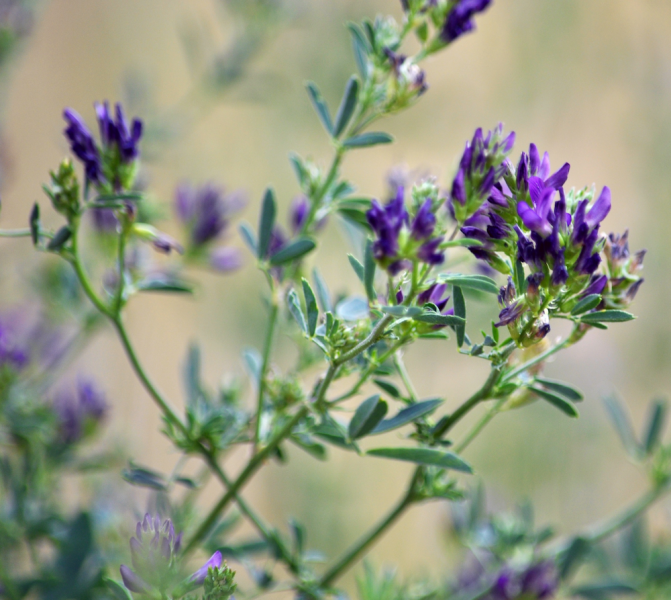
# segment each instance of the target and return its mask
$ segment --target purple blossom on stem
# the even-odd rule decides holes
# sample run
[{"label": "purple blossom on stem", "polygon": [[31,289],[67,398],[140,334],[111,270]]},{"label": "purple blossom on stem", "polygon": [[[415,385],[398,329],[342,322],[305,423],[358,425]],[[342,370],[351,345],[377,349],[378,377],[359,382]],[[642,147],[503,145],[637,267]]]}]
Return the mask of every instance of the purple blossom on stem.
[{"label": "purple blossom on stem", "polygon": [[420,241],[428,239],[432,235],[435,228],[436,219],[435,215],[431,212],[432,204],[431,199],[426,199],[417,212],[411,226],[411,234],[413,238]]},{"label": "purple blossom on stem", "polygon": [[474,15],[487,9],[491,3],[491,0],[460,0],[449,13],[441,31],[441,37],[446,43],[450,43],[462,35],[475,29],[475,24],[473,20]]},{"label": "purple blossom on stem", "polygon": [[404,199],[404,189],[399,186],[395,197],[383,207],[377,200],[373,200],[371,208],[366,213],[367,221],[377,236],[376,240],[373,245],[373,251],[375,258],[379,260],[392,259],[396,256],[399,248],[398,240],[401,230],[408,220],[408,214],[405,208]]},{"label": "purple blossom on stem", "polygon": [[129,126],[120,103],[115,104],[115,118],[109,108],[109,103],[106,101],[102,103],[96,103],[95,108],[98,121],[102,145],[105,149],[117,148],[122,163],[130,163],[139,156],[139,144],[143,131],[143,125],[141,120],[134,118]]},{"label": "purple blossom on stem", "polygon": [[100,182],[102,175],[102,168],[100,156],[97,146],[90,131],[78,113],[70,108],[66,108],[62,114],[68,125],[64,131],[64,133],[70,142],[71,149],[74,155],[84,164],[86,177],[89,181],[97,183]]},{"label": "purple blossom on stem", "polygon": [[204,565],[189,578],[189,582],[195,586],[199,586],[204,583],[210,568],[217,569],[222,565],[222,555],[220,551],[216,551]]},{"label": "purple blossom on stem", "polygon": [[105,418],[108,408],[104,393],[98,388],[94,381],[86,378],[79,378],[74,389],[62,388],[57,394],[52,404],[58,420],[61,440],[64,444],[71,444],[77,442],[86,435],[87,429],[98,424]]}]

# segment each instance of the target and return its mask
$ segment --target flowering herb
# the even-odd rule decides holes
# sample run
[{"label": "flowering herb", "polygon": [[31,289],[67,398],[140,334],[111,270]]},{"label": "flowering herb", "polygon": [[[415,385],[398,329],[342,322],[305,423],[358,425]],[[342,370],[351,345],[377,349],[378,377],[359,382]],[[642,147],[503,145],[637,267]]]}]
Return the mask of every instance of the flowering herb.
[{"label": "flowering herb", "polygon": [[[0,235],[31,238],[36,251],[58,257],[68,270],[43,275],[43,300],[55,322],[76,318],[77,332],[42,373],[29,336],[20,335],[13,322],[0,322],[0,597],[88,598],[144,596],[164,600],[229,600],[239,585],[224,556],[249,571],[241,592],[250,598],[287,589],[303,600],[340,597],[339,580],[410,507],[428,501],[449,502],[455,508],[454,533],[469,557],[454,582],[414,586],[368,568],[359,583],[360,600],[389,598],[531,600],[573,596],[595,598],[616,592],[669,595],[668,547],[645,550],[639,534],[626,550],[631,559],[622,582],[590,581],[587,569],[574,580],[579,567],[598,557],[590,572],[612,574],[602,543],[632,525],[671,488],[671,446],[663,442],[667,405],[655,402],[642,435],[636,435],[621,404],[611,397],[605,404],[629,457],[649,472],[650,489],[622,513],[561,540],[535,527],[529,510],[516,515],[487,515],[485,501],[468,481],[476,469],[463,452],[498,413],[537,402],[574,418],[583,394],[570,383],[544,377],[545,361],[593,331],[635,318],[628,310],[641,288],[644,251],[630,253],[628,234],[606,234],[605,222],[615,202],[610,189],[570,188],[568,162],[554,171],[534,143],[514,161],[515,134],[477,129],[466,145],[445,192],[428,176],[414,182],[395,173],[386,202],[360,195],[342,173],[343,162],[370,147],[394,142],[376,123],[415,104],[431,91],[421,63],[474,29],[491,0],[402,0],[403,22],[384,16],[349,25],[358,72],[346,80],[337,110],[332,112],[315,83],[307,83],[308,97],[334,151],[329,167],[291,154],[297,185],[284,230],[278,223],[278,198],[271,187],[262,196],[257,227],[241,222],[238,229],[253,258],[247,262],[227,240],[242,198],[213,184],[178,186],[173,207],[183,243],[157,228],[155,211],[137,182],[143,121],[127,118],[121,105],[96,104],[98,139],[73,109],[65,109],[65,136],[84,175],[69,157],[49,174],[43,190],[62,222],[53,230],[38,203],[29,211],[28,228]],[[192,287],[181,275],[193,263],[229,272],[253,261],[266,284],[267,327],[262,348],[243,351],[247,374],[236,373],[214,390],[202,376],[200,349],[192,345],[185,361],[183,414],[152,382],[125,326],[126,306],[144,292],[189,293]],[[316,568],[301,524],[292,521],[289,532],[270,524],[245,499],[244,488],[271,458],[284,459],[289,443],[323,461],[333,446],[372,461],[395,461],[415,467],[407,487],[392,510],[341,555]],[[133,461],[122,472],[126,483],[148,490],[153,512],[137,523],[129,549],[116,546],[122,505],[112,492],[78,513],[59,501],[61,476],[101,471],[105,482],[115,481],[119,453],[93,455],[81,446],[106,418],[115,418],[113,406],[89,379],[65,388],[58,376],[103,322],[110,323],[143,387],[163,416],[163,432],[180,457],[169,475]],[[424,338],[490,364],[484,383],[459,406],[448,406],[447,398],[419,398],[403,359],[404,350]],[[347,258],[361,284],[355,294],[334,297],[314,261],[319,255],[319,236],[333,215],[346,222],[352,238],[363,242]],[[208,477],[193,477],[183,462],[197,457],[221,487],[221,497],[208,509],[194,500]],[[281,329],[296,342],[296,360],[285,369],[275,364],[275,342]],[[227,0],[235,15],[274,15],[271,0]],[[475,332],[469,314],[475,298],[484,301],[497,316],[490,329]],[[247,544],[229,536],[239,517],[248,520],[257,537]],[[227,457],[232,453],[247,460],[234,479],[227,474]],[[472,429],[464,428],[464,418],[485,402],[488,409]],[[548,335],[558,318],[570,322],[572,330],[562,338]],[[101,244],[81,244],[86,212],[94,223],[89,234]],[[390,432],[407,434],[403,444],[377,435]],[[167,256],[158,263],[152,249]]]}]

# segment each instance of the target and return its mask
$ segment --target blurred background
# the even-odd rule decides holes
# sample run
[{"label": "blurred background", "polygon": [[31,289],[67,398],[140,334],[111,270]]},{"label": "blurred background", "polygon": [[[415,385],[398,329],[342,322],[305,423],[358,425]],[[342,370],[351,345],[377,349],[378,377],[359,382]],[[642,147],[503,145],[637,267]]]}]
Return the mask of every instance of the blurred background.
[{"label": "blurred background", "polygon": [[[572,166],[569,185],[610,185],[614,207],[605,224],[606,231],[630,230],[631,249],[647,248],[645,282],[632,308],[639,318],[609,331],[592,331],[582,343],[558,356],[545,372],[580,387],[586,394],[579,421],[569,420],[545,403],[502,414],[467,451],[468,459],[487,483],[491,507],[511,507],[527,498],[536,504],[538,521],[568,532],[616,510],[639,495],[647,482],[628,462],[606,419],[601,397],[615,392],[625,399],[636,425],[643,424],[647,402],[671,390],[671,320],[667,316],[671,248],[671,3],[660,0],[498,0],[478,21],[478,30],[425,64],[430,89],[414,108],[383,125],[396,137],[396,144],[351,154],[342,169],[364,195],[384,196],[386,172],[397,164],[434,176],[447,187],[464,144],[476,127],[491,128],[501,121],[517,134],[516,156],[532,141],[549,152],[555,168],[567,160]],[[199,183],[210,180],[249,193],[243,218],[256,222],[262,189],[274,184],[284,210],[298,191],[287,157],[292,150],[326,164],[330,157],[329,144],[309,104],[303,82],[316,80],[333,108],[354,65],[345,22],[380,13],[401,16],[398,0],[305,0],[291,3],[267,28],[242,77],[223,91],[206,93],[197,85],[208,51],[227,45],[237,32],[236,23],[216,0],[56,0],[38,5],[32,32],[8,69],[1,98],[4,178],[1,227],[25,227],[32,202],[43,197],[41,186],[67,151],[61,110],[70,105],[92,125],[94,100],[122,100],[154,130],[143,150],[149,191],[170,210],[175,185],[184,180]],[[174,403],[182,402],[181,369],[189,342],[203,346],[205,378],[214,386],[226,374],[243,373],[241,347],[261,345],[264,323],[262,278],[249,255],[243,269],[231,275],[192,274],[199,287],[194,298],[147,295],[132,302],[128,316],[130,331],[148,371]],[[363,459],[334,450],[332,462],[321,464],[299,451],[290,451],[288,465],[271,465],[245,491],[246,498],[281,528],[292,515],[308,525],[310,546],[334,556],[380,516],[402,492],[411,468],[372,458]],[[106,436],[144,464],[169,473],[177,458],[161,434],[159,413],[136,380],[112,332],[105,328],[70,371],[96,373],[107,392],[112,408]],[[397,563],[401,573],[438,575],[454,567],[446,541],[450,510],[444,503],[416,506],[371,553],[376,564]],[[407,354],[407,364],[421,397],[444,396],[448,411],[480,386],[487,365],[457,354],[453,342],[423,341]],[[28,240],[0,240],[0,291],[4,308],[24,302],[32,268],[45,259],[33,253]],[[358,283],[346,260],[347,239],[335,219],[330,220],[316,260],[334,293],[356,290]],[[286,336],[278,341],[274,358],[279,367],[291,365],[293,343]],[[652,519],[660,531],[669,530],[671,501],[654,509]],[[202,497],[203,507],[214,501],[220,490],[213,484]],[[227,469],[233,473],[245,456],[232,455]],[[493,304],[477,310],[490,319],[498,310]],[[143,510],[144,497],[138,495],[133,508]],[[232,227],[231,244],[242,245]],[[124,486],[120,476],[111,486]]]}]

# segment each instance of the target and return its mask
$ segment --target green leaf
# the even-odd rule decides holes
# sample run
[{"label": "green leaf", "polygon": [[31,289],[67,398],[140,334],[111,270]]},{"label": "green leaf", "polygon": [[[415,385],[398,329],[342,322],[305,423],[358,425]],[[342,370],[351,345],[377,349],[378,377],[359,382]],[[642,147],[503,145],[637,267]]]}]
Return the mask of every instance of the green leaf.
[{"label": "green leaf", "polygon": [[348,259],[350,264],[355,272],[361,283],[364,283],[365,278],[364,277],[364,267],[358,259],[351,254],[348,254]]},{"label": "green leaf", "polygon": [[341,207],[336,210],[340,216],[349,222],[358,227],[367,231],[373,231],[367,219],[365,211],[358,208]]},{"label": "green leaf", "polygon": [[333,136],[333,125],[331,119],[329,110],[320,92],[315,84],[309,81],[306,86],[309,95],[315,109],[324,127],[329,134]]},{"label": "green leaf", "polygon": [[489,277],[481,275],[442,274],[438,278],[439,280],[446,283],[464,288],[485,292],[498,295],[499,291],[499,286]]},{"label": "green leaf", "polygon": [[309,454],[319,460],[326,460],[327,456],[327,452],[326,447],[305,434],[293,434],[289,439],[296,445]]},{"label": "green leaf", "polygon": [[667,418],[667,403],[663,400],[657,400],[652,405],[646,430],[643,439],[643,449],[648,456],[655,451],[659,445],[660,441]]},{"label": "green leaf", "polygon": [[307,186],[309,180],[308,176],[308,172],[300,156],[295,153],[291,152],[289,155],[289,159],[293,168],[295,174],[301,188],[305,190]]},{"label": "green leaf", "polygon": [[418,464],[456,470],[470,474],[474,470],[462,459],[453,453],[432,448],[414,448],[401,447],[397,448],[380,448],[369,450],[366,454],[372,456],[410,462]]},{"label": "green leaf", "polygon": [[306,320],[300,305],[300,301],[297,294],[295,290],[292,289],[288,294],[287,299],[289,311],[290,311],[294,319],[302,330],[303,332],[307,333],[308,330]]},{"label": "green leaf", "polygon": [[196,344],[191,344],[188,351],[183,373],[185,390],[187,399],[187,406],[193,406],[202,395],[201,372],[201,355],[199,346]]},{"label": "green leaf", "polygon": [[578,302],[571,311],[571,315],[579,315],[589,311],[595,308],[601,301],[601,295],[597,294],[590,294]]},{"label": "green leaf", "polygon": [[590,600],[610,600],[613,594],[622,595],[633,595],[638,594],[638,589],[628,583],[615,580],[610,580],[602,582],[583,585],[570,590],[571,595]]},{"label": "green leaf", "polygon": [[139,291],[155,292],[186,293],[191,294],[194,290],[193,285],[189,283],[166,274],[151,275],[136,283],[136,289]]},{"label": "green leaf", "polygon": [[276,204],[274,192],[270,187],[266,189],[262,203],[262,208],[260,216],[257,251],[257,257],[261,260],[265,259],[268,253],[272,231],[274,227],[276,216]]},{"label": "green leaf", "polygon": [[449,240],[440,244],[440,248],[444,249],[454,247],[476,247],[483,246],[483,242],[479,240],[471,238],[461,238],[454,240]]},{"label": "green leaf", "polygon": [[394,416],[379,423],[371,433],[373,435],[384,433],[401,427],[433,412],[444,401],[441,399],[430,399],[413,404],[401,410]]},{"label": "green leaf", "polygon": [[396,399],[401,399],[402,395],[398,387],[392,382],[380,379],[373,379],[373,383],[374,383],[384,391],[392,397]]},{"label": "green leaf", "polygon": [[589,552],[591,548],[591,543],[583,537],[574,537],[568,548],[560,557],[558,563],[559,572],[561,580],[566,580],[572,575],[579,564],[586,556]]},{"label": "green leaf", "polygon": [[32,241],[34,245],[37,245],[39,240],[40,220],[40,210],[39,205],[35,202],[31,211],[29,218],[29,226],[30,228]]},{"label": "green leaf", "polygon": [[359,405],[349,424],[348,431],[349,438],[353,440],[361,438],[370,433],[383,419],[387,412],[388,408],[387,403],[380,399],[379,394],[375,394],[367,399]]},{"label": "green leaf", "polygon": [[146,468],[131,465],[128,469],[123,469],[121,474],[123,479],[132,485],[151,489],[161,491],[166,489],[166,481],[164,476],[157,472]]},{"label": "green leaf", "polygon": [[635,318],[632,314],[625,311],[612,309],[614,310],[606,310],[587,313],[580,318],[580,322],[588,324],[619,322],[624,322],[629,321]]},{"label": "green leaf", "polygon": [[337,113],[333,130],[333,136],[337,138],[345,129],[349,123],[357,104],[359,87],[358,79],[353,75],[348,82],[339,108]]},{"label": "green leaf", "polygon": [[315,295],[308,281],[303,277],[302,284],[307,312],[308,333],[312,338],[315,334],[319,313],[316,300]]},{"label": "green leaf", "polygon": [[637,458],[639,454],[639,446],[635,436],[633,428],[623,406],[615,396],[608,396],[603,399],[607,412],[614,426],[627,453],[630,457]]},{"label": "green leaf", "polygon": [[305,527],[293,518],[292,517],[289,521],[289,525],[294,541],[294,553],[299,556],[303,553],[305,537],[306,537]]},{"label": "green leaf", "polygon": [[454,284],[453,289],[453,301],[455,316],[463,319],[465,323],[455,326],[455,330],[457,338],[457,344],[460,349],[463,346],[465,334],[466,310],[466,306],[463,293],[460,287]]},{"label": "green leaf", "polygon": [[103,581],[114,598],[116,600],[133,600],[131,593],[127,589],[127,588],[120,583],[108,577],[104,577]]},{"label": "green leaf", "polygon": [[541,398],[545,400],[569,416],[575,418],[579,416],[578,412],[572,404],[563,397],[550,391],[534,386],[529,386],[529,388]]},{"label": "green leaf", "polygon": [[363,297],[354,297],[346,298],[337,305],[336,310],[337,317],[347,321],[356,321],[367,318],[369,313],[369,309],[368,302]]},{"label": "green leaf", "polygon": [[584,395],[578,390],[568,384],[558,381],[539,377],[535,377],[535,381],[541,384],[546,388],[561,395],[574,402],[579,402],[584,399]]},{"label": "green leaf", "polygon": [[242,353],[245,364],[251,376],[251,378],[255,385],[258,385],[260,379],[262,362],[262,358],[259,352],[255,348],[249,347],[244,349]]},{"label": "green leaf", "polygon": [[364,255],[364,285],[368,299],[373,303],[378,299],[374,288],[374,282],[376,266],[373,254],[372,242],[367,239]]},{"label": "green leaf", "polygon": [[382,306],[381,308],[382,312],[398,317],[402,317],[406,316],[408,311],[408,307],[401,305],[393,305],[389,306]]},{"label": "green leaf", "polygon": [[453,326],[465,325],[465,320],[462,318],[455,315],[445,315],[430,311],[425,311],[420,314],[413,316],[413,320],[420,322],[444,326],[448,325]]},{"label": "green leaf", "polygon": [[348,28],[352,34],[352,41],[355,60],[357,67],[363,79],[366,80],[368,76],[368,64],[367,57],[369,45],[364,35],[355,24],[349,22]]},{"label": "green leaf", "polygon": [[253,254],[258,256],[258,249],[257,242],[255,234],[253,230],[249,224],[245,222],[241,222],[239,225],[239,231],[243,240]]},{"label": "green leaf", "polygon": [[69,226],[65,225],[60,228],[49,242],[47,246],[48,250],[57,252],[61,250],[64,245],[71,237],[72,233]]},{"label": "green leaf", "polygon": [[314,240],[308,237],[298,237],[271,257],[269,262],[273,266],[280,266],[287,263],[301,258],[313,250],[317,246]]},{"label": "green leaf", "polygon": [[312,273],[314,283],[316,288],[318,301],[323,312],[332,312],[333,309],[328,288],[323,278],[315,266]]},{"label": "green leaf", "polygon": [[368,132],[348,138],[343,142],[343,146],[347,148],[358,148],[369,147],[382,144],[388,144],[393,142],[393,137],[387,133],[379,132]]},{"label": "green leaf", "polygon": [[328,415],[325,415],[322,422],[312,431],[314,435],[334,445],[346,449],[357,450],[357,445],[348,439],[342,424],[338,422]]}]

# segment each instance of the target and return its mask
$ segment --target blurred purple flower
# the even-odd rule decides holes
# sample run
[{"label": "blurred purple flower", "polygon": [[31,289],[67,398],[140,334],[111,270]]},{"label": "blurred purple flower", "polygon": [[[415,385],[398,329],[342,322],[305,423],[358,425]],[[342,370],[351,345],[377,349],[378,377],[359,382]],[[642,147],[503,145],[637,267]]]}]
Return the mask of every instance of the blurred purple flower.
[{"label": "blurred purple flower", "polygon": [[70,108],[66,108],[62,114],[68,125],[64,131],[66,136],[70,142],[71,149],[74,155],[84,164],[86,176],[88,180],[96,183],[100,182],[102,175],[102,166],[99,152],[92,135],[90,131],[78,113]]},{"label": "blurred purple flower", "polygon": [[108,405],[103,393],[92,380],[80,376],[74,388],[60,388],[52,404],[58,420],[61,440],[64,444],[72,444],[83,438],[86,434],[88,429],[100,423],[104,418],[108,410]]},{"label": "blurred purple flower", "polygon": [[449,13],[441,31],[441,37],[446,43],[450,43],[462,35],[475,29],[475,25],[473,19],[474,15],[487,9],[491,3],[491,0],[459,0]]}]

